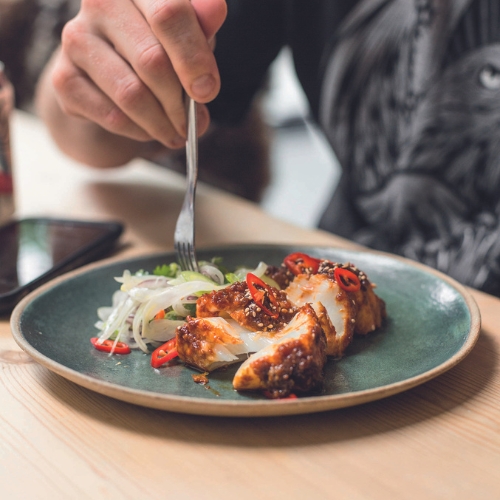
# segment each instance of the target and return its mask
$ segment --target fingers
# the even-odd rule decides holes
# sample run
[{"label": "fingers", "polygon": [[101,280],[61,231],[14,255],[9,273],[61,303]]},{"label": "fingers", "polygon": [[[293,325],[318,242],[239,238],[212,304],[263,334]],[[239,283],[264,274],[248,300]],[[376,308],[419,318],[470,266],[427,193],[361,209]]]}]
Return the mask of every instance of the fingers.
[{"label": "fingers", "polygon": [[[210,47],[211,40],[226,16],[225,0],[193,0],[193,4],[186,0],[111,0],[104,2],[97,0],[82,0],[81,12],[63,29],[62,50],[53,71],[53,83],[61,106],[67,113],[94,121],[108,131],[138,140],[157,140],[171,148],[178,148],[184,144],[186,132],[186,119],[183,90],[200,103],[208,102],[216,96],[220,87],[220,81],[216,63]],[[199,105],[198,132],[203,134],[209,126],[209,115],[205,106]]]},{"label": "fingers", "polygon": [[78,69],[61,51],[53,62],[55,67],[52,73],[52,83],[56,92],[59,105],[63,111],[68,115],[87,119],[96,123],[106,130],[139,141],[147,141],[152,139],[149,134],[126,116],[92,81],[85,72]]},{"label": "fingers", "polygon": [[[175,142],[179,143],[186,132],[186,113],[183,98],[183,90],[170,60],[164,48],[152,31],[146,20],[131,2],[120,5],[121,16],[114,12],[100,27],[101,35],[110,42],[115,53],[113,72],[116,76],[116,82],[100,72],[91,75],[101,87],[118,105],[125,113],[151,133],[153,137],[165,142],[162,138],[171,136]],[[127,30],[122,29],[122,15],[127,21]],[[111,63],[112,54],[108,54],[107,66]],[[82,64],[88,58],[84,52]],[[173,146],[170,140],[168,145]],[[172,137],[175,132],[177,137]]]},{"label": "fingers", "polygon": [[109,131],[139,140],[157,139],[168,147],[182,147],[183,140],[164,111],[156,98],[125,61],[106,43],[101,38],[79,32],[77,25],[70,25],[64,38],[63,54],[71,53],[71,59],[66,59],[66,69],[64,69],[65,57],[60,61],[59,72],[54,78],[54,86],[63,97],[62,104],[66,111],[90,119]]},{"label": "fingers", "polygon": [[[226,13],[225,1],[217,0],[199,0],[191,3],[187,0],[165,0],[153,2],[149,0],[134,0],[136,4],[145,17],[152,31],[164,48],[175,72],[186,92],[198,102],[205,103],[214,99],[220,90],[220,79],[215,59],[212,52],[209,40],[214,36],[224,20]],[[199,12],[194,9],[198,8]]]}]

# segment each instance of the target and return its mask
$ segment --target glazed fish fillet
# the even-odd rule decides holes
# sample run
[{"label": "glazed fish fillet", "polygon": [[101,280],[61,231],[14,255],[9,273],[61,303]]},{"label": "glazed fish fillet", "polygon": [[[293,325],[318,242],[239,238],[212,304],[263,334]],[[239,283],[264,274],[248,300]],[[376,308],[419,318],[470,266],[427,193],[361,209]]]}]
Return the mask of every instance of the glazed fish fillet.
[{"label": "glazed fish fillet", "polygon": [[237,282],[221,290],[211,292],[199,298],[197,302],[197,309],[196,313],[197,317],[209,317],[218,316],[226,318],[230,317],[248,330],[276,332],[283,328],[292,318],[295,314],[296,310],[288,299],[283,291],[273,289],[279,303],[279,317],[273,318],[267,314],[254,302],[246,284],[243,280],[242,282]]},{"label": "glazed fish fillet", "polygon": [[202,371],[212,371],[223,366],[239,361],[241,355],[248,353],[248,349],[235,330],[225,319],[216,317],[208,318],[197,318],[187,317],[185,324],[177,328],[176,336],[177,340],[177,349],[179,357],[182,361]]},{"label": "glazed fish fillet", "polygon": [[356,274],[359,279],[360,287],[358,291],[347,291],[340,287],[334,276],[334,269],[339,266],[328,261],[323,261],[318,274],[301,274],[295,277],[285,291],[291,302],[298,307],[307,303],[311,303],[319,318],[327,338],[327,355],[335,357],[341,357],[352,340],[354,334],[364,335],[382,326],[383,321],[386,316],[385,302],[373,292],[373,286],[369,281],[365,274],[353,266],[347,265],[342,266]]},{"label": "glazed fish fillet", "polygon": [[357,309],[355,325],[355,334],[361,335],[365,335],[381,327],[385,318],[387,317],[385,302],[375,294],[373,287],[369,282],[363,287],[363,280],[361,290],[352,293],[355,304]]},{"label": "glazed fish fillet", "polygon": [[340,288],[336,282],[325,275],[321,274],[310,275],[302,274],[296,277],[286,290],[287,295],[292,303],[298,307],[310,303],[314,309],[323,328],[327,341],[326,352],[328,356],[341,357],[352,340],[354,333],[356,310],[355,304],[349,294]]},{"label": "glazed fish fillet", "polygon": [[324,366],[326,362],[326,338],[314,309],[309,305],[304,305],[289,324],[282,331],[283,336],[273,344],[268,346],[249,357],[238,369],[233,380],[234,389],[241,391],[252,390],[265,390],[272,398],[285,397],[292,393],[308,392],[322,383]]},{"label": "glazed fish fillet", "polygon": [[246,329],[230,318],[227,319],[220,317],[194,318],[188,317],[186,322],[177,329],[177,348],[180,359],[184,362],[202,371],[211,371],[239,361],[247,355],[258,351],[275,342],[284,335],[283,331],[279,332],[253,331]]}]

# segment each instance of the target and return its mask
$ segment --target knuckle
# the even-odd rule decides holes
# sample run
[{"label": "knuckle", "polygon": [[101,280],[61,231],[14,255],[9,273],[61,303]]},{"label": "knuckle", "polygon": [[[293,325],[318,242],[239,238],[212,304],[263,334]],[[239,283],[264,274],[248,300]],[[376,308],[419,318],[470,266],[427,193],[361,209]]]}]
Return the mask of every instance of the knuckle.
[{"label": "knuckle", "polygon": [[159,43],[155,43],[141,52],[137,62],[139,72],[156,75],[162,74],[164,70],[168,65],[168,58],[163,48]]},{"label": "knuckle", "polygon": [[73,19],[67,23],[64,27],[62,31],[61,38],[61,43],[64,49],[70,49],[81,46],[83,37],[82,30],[77,20]]},{"label": "knuckle", "polygon": [[187,13],[187,3],[176,0],[167,1],[157,0],[150,3],[149,12],[149,20],[152,26],[157,28],[163,31],[168,30],[168,31],[177,29],[178,26],[183,24],[183,21]]},{"label": "knuckle", "polygon": [[52,73],[52,84],[54,88],[61,97],[62,104],[71,102],[75,100],[75,96],[79,95],[79,90],[81,82],[81,77],[76,73],[67,69],[60,69]]},{"label": "knuckle", "polygon": [[105,6],[106,6],[107,2],[102,2],[102,0],[81,0],[81,7],[82,11],[87,12],[89,12],[102,11]]},{"label": "knuckle", "polygon": [[110,108],[103,113],[102,120],[102,126],[106,129],[115,133],[119,133],[123,134],[128,128],[130,124],[130,120],[120,109],[115,106],[111,106]]},{"label": "knuckle", "polygon": [[52,83],[56,91],[60,94],[65,94],[71,92],[71,88],[73,87],[73,83],[74,77],[70,72],[63,70],[54,71],[52,75]]},{"label": "knuckle", "polygon": [[145,141],[152,140],[148,133],[142,129],[136,124],[121,110],[115,106],[111,106],[105,110],[99,120],[99,124],[105,129],[115,134],[131,138],[135,140],[143,142]]},{"label": "knuckle", "polygon": [[115,99],[119,107],[126,109],[136,108],[146,94],[146,87],[137,77],[131,76],[118,83],[115,92]]},{"label": "knuckle", "polygon": [[60,98],[58,99],[59,105],[64,113],[70,116],[76,117],[80,117],[84,115],[84,105],[82,104],[81,93],[80,91],[82,78],[78,75],[66,73],[61,73],[53,75],[52,79],[54,87],[59,94]]}]

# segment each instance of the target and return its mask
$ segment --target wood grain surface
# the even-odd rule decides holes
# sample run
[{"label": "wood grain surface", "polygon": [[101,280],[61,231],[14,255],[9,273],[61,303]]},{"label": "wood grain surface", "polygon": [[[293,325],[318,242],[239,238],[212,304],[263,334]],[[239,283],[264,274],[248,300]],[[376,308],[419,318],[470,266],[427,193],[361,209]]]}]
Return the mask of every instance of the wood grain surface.
[{"label": "wood grain surface", "polygon": [[[0,498],[69,499],[89,498],[130,499],[311,499],[315,498],[356,499],[500,499],[500,376],[497,360],[500,348],[500,300],[474,291],[482,316],[482,332],[474,349],[460,364],[439,377],[405,393],[365,405],[317,414],[287,417],[235,419],[184,415],[144,408],[102,396],[63,379],[38,364],[20,350],[11,336],[8,317],[0,318]],[[126,221],[127,230],[117,258],[172,248],[171,238],[183,191],[182,178],[142,161],[113,172],[97,172],[72,163],[55,149],[38,121],[18,112],[13,129],[19,215],[57,215],[100,219],[117,217]],[[349,242],[324,233],[297,228],[267,216],[254,205],[202,186],[198,203],[200,217],[198,242],[203,245],[254,241],[319,244],[353,247]]]}]

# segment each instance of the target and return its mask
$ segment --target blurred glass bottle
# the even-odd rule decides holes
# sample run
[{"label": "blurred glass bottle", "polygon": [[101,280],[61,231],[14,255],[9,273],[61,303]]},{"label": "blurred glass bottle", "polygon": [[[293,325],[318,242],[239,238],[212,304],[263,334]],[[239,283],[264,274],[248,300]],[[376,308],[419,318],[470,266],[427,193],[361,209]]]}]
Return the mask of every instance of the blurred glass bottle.
[{"label": "blurred glass bottle", "polygon": [[12,85],[7,78],[4,72],[4,65],[0,60],[0,225],[11,219],[15,209],[13,186],[12,165],[10,142],[10,130],[9,125],[10,119],[14,106],[14,90]]}]

